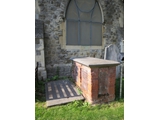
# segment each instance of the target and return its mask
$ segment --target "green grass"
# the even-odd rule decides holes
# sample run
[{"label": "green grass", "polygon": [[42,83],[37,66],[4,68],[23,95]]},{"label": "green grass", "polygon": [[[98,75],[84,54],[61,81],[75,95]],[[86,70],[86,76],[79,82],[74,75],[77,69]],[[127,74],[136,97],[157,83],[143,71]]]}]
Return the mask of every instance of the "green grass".
[{"label": "green grass", "polygon": [[[35,113],[35,119],[38,120],[123,120],[124,118],[124,100],[123,98],[119,100],[119,79],[117,79],[116,82],[116,99],[115,101],[108,104],[95,105],[93,106],[89,105],[87,102],[81,101],[74,101],[74,102],[63,105],[55,106],[47,108],[45,105],[45,98],[44,94],[36,94]],[[40,90],[44,92],[44,87],[41,85],[35,87],[39,87],[41,88]],[[124,92],[122,92],[122,97],[124,97]],[[124,79],[123,82],[124,84]],[[123,89],[124,91],[124,88]]]}]

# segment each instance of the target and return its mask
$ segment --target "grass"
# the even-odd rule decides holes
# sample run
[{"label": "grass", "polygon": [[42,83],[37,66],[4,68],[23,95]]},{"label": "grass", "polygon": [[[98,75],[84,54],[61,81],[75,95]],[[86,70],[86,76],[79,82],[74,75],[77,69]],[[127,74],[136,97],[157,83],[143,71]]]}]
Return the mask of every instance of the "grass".
[{"label": "grass", "polygon": [[[63,105],[55,106],[47,108],[46,108],[45,104],[44,85],[37,85],[36,87],[40,90],[36,92],[41,92],[44,94],[36,94],[35,113],[35,119],[38,120],[123,120],[124,118],[124,99],[119,99],[119,79],[117,79],[116,82],[116,97],[115,101],[108,104],[101,104],[92,106],[87,103],[88,102],[80,101],[76,101]],[[124,92],[122,92],[122,97],[124,97]],[[124,78],[123,80],[123,86],[124,84]],[[123,89],[124,91],[124,88]]]}]

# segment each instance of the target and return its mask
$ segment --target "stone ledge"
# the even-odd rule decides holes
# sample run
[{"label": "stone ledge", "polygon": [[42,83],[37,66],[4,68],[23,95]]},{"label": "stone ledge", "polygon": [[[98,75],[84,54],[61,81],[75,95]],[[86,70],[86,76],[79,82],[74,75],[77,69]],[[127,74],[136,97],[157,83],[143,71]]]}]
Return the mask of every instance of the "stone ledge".
[{"label": "stone ledge", "polygon": [[119,62],[109,60],[105,60],[96,58],[89,57],[86,57],[82,58],[77,58],[71,59],[74,61],[89,67],[101,67],[112,66],[116,66],[120,64]]}]

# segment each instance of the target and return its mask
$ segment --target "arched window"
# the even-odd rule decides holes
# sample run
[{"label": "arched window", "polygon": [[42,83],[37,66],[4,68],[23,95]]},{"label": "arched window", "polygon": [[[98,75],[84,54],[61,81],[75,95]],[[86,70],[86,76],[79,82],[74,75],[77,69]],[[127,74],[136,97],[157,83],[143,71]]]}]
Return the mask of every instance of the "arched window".
[{"label": "arched window", "polygon": [[67,22],[66,27],[67,27],[66,40],[66,45],[72,45],[91,46],[101,46],[102,44],[102,17],[99,5],[97,1],[95,0],[70,0],[69,6],[68,6],[66,18]]}]

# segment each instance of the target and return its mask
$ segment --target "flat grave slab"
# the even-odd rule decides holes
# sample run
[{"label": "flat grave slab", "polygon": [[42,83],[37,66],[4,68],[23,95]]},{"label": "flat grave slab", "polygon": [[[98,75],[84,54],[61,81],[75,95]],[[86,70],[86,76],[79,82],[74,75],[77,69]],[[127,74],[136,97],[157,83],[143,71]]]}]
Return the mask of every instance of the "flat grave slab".
[{"label": "flat grave slab", "polygon": [[120,63],[116,61],[108,60],[101,59],[89,57],[85,57],[83,58],[77,58],[71,59],[74,61],[89,67],[99,67],[114,66],[121,64]]}]

